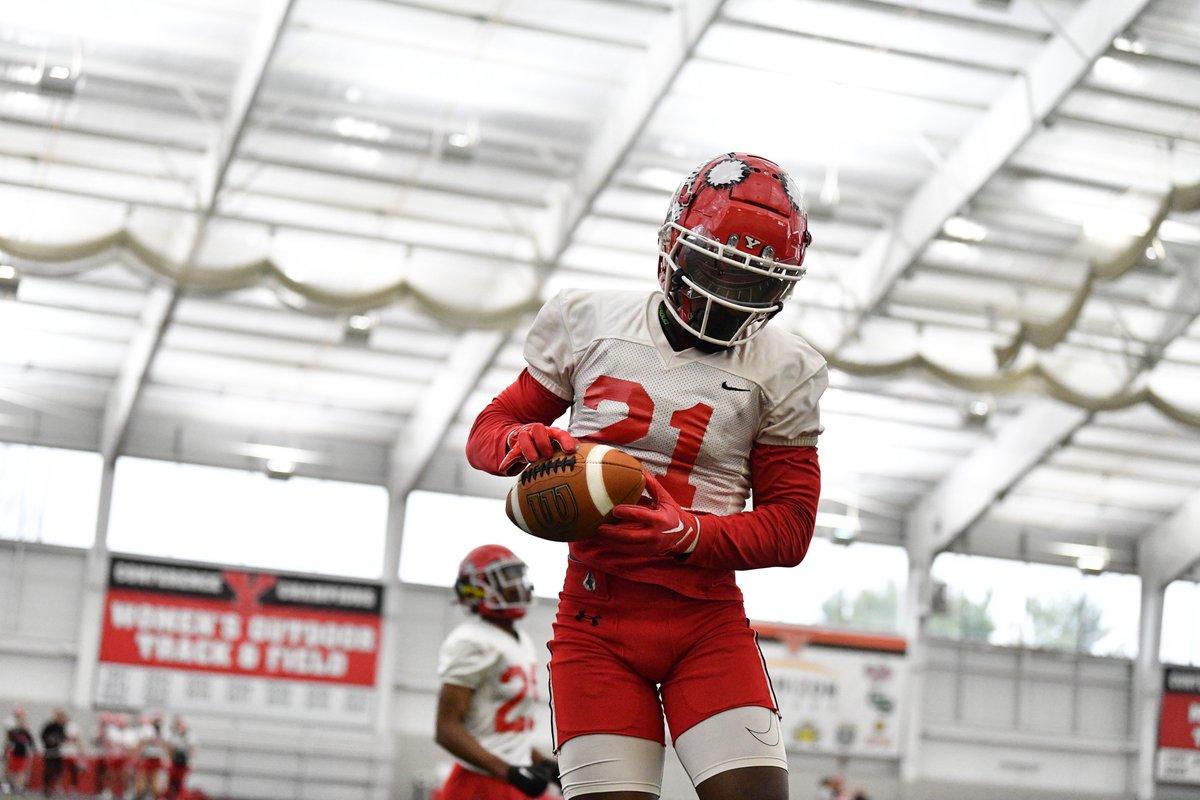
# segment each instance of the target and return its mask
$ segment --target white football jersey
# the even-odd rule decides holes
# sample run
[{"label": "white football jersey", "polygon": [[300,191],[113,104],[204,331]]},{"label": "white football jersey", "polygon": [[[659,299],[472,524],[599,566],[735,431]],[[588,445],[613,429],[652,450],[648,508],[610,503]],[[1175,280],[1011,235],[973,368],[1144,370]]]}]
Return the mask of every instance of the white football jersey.
[{"label": "white football jersey", "polygon": [[663,294],[620,291],[564,290],[543,305],[526,340],[524,354],[532,376],[556,395],[573,402],[569,431],[573,436],[611,443],[639,459],[683,507],[724,516],[743,510],[751,492],[749,458],[753,444],[814,446],[821,431],[818,402],[828,383],[826,360],[800,337],[768,324],[752,341],[710,354],[694,348],[674,352],[656,316]]},{"label": "white football jersey", "polygon": [[[532,733],[534,725],[533,710],[539,699],[537,688],[537,662],[532,640],[519,628],[515,638],[500,627],[473,616],[455,628],[441,645],[438,662],[438,676],[441,683],[470,688],[474,693],[464,725],[485,749],[512,764],[520,766],[531,764]],[[465,768],[478,772],[474,766],[460,761]]]}]

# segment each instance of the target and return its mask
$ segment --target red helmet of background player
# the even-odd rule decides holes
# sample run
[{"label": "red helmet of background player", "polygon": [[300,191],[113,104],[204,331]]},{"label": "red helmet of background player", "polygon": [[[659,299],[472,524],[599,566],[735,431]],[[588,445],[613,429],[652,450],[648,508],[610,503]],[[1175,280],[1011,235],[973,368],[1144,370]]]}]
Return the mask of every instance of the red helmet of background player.
[{"label": "red helmet of background player", "polygon": [[507,548],[500,545],[491,544],[481,546],[468,553],[461,563],[454,589],[459,602],[482,616],[494,619],[511,620],[523,617],[531,603],[533,587],[527,578],[527,565]]},{"label": "red helmet of background player", "polygon": [[726,347],[750,340],[781,307],[805,272],[802,261],[811,238],[798,187],[786,172],[769,160],[742,153],[724,153],[695,169],[676,190],[660,233],[658,275],[669,313],[682,327],[701,340]]}]

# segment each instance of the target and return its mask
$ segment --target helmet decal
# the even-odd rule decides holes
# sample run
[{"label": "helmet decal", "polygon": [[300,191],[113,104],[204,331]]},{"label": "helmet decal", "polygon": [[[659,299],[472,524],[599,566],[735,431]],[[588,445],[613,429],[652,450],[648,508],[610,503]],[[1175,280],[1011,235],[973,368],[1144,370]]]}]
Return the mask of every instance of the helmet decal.
[{"label": "helmet decal", "polygon": [[730,158],[715,164],[706,175],[705,182],[710,186],[722,188],[740,184],[750,172],[750,166],[742,160],[735,158]]},{"label": "helmet decal", "polygon": [[781,174],[783,188],[795,210],[802,213],[805,211],[803,201],[803,191],[791,175],[786,173]]}]

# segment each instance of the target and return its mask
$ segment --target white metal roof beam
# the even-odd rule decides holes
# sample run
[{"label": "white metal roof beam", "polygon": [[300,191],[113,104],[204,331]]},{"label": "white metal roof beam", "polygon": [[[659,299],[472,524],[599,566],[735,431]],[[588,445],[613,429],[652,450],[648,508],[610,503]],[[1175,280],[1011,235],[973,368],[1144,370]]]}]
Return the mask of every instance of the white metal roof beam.
[{"label": "white metal roof beam", "polygon": [[1200,526],[1200,492],[1190,497],[1173,516],[1139,540],[1139,571],[1144,581],[1151,582],[1160,588],[1181,577],[1200,560],[1200,536],[1195,535]]},{"label": "white metal roof beam", "polygon": [[948,477],[922,499],[905,518],[905,530],[910,531],[930,532],[928,538],[916,538],[929,544],[929,559],[945,549],[1026,474],[1090,418],[1089,412],[1046,398],[1039,398],[1026,405],[1015,420],[1003,428],[993,440],[978,448],[957,465]]},{"label": "white metal roof beam", "polygon": [[436,373],[435,378],[408,422],[394,440],[390,453],[388,486],[391,498],[402,499],[413,489],[469,395],[505,343],[508,334],[496,331],[470,331],[461,336],[454,351]]},{"label": "white metal roof beam", "polygon": [[[1092,413],[1047,399],[1041,399],[1031,404],[992,441],[970,454],[952,474],[923,498],[907,517],[906,530],[931,530],[931,557],[947,547],[1023,477],[1075,431],[1090,421]],[[1125,380],[1126,388],[1158,364],[1170,343],[1187,331],[1200,314],[1200,268],[1185,264],[1171,297],[1164,309],[1178,312],[1163,315],[1155,335],[1146,339],[1149,352]],[[1200,551],[1200,536],[1196,547]]]},{"label": "white metal roof beam", "polygon": [[698,43],[717,17],[725,0],[679,0],[662,25],[665,31],[676,31],[678,35],[662,35],[646,53],[637,76],[630,83],[623,98],[611,106],[610,114],[582,158],[574,181],[568,185],[552,207],[548,224],[536,232],[540,252],[552,269],[569,246],[575,232],[649,121]]},{"label": "white metal roof beam", "polygon": [[[206,153],[197,182],[196,207],[200,213],[190,231],[184,233],[191,240],[182,244],[182,264],[185,275],[203,244],[208,221],[215,213],[221,188],[282,35],[295,0],[269,0],[262,5],[258,27],[250,52],[235,81],[228,112]],[[151,291],[143,312],[141,327],[135,334],[116,381],[116,387],[106,407],[101,437],[101,453],[107,463],[112,463],[119,453],[143,387],[179,300],[182,280],[171,287],[157,287]]]},{"label": "white metal roof beam", "polygon": [[1115,36],[1125,30],[1148,4],[1148,0],[1087,0],[1036,56],[1025,72],[1015,77],[949,156],[922,184],[894,224],[870,240],[849,272],[848,291],[855,310],[847,319],[838,346],[849,340],[858,330],[866,316],[875,310],[943,224],[977,193],[1055,109],[1075,85],[1087,74],[1095,60],[1105,53]]}]

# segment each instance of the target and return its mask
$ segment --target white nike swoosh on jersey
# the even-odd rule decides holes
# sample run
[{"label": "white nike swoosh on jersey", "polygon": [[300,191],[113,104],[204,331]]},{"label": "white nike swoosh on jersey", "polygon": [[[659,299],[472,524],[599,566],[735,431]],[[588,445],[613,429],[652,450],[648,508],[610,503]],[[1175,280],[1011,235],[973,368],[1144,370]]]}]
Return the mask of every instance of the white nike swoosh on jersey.
[{"label": "white nike swoosh on jersey", "polygon": [[682,531],[684,527],[681,520],[676,526],[670,529],[663,532],[665,534],[671,534],[677,532]]}]

